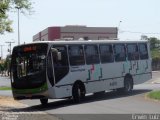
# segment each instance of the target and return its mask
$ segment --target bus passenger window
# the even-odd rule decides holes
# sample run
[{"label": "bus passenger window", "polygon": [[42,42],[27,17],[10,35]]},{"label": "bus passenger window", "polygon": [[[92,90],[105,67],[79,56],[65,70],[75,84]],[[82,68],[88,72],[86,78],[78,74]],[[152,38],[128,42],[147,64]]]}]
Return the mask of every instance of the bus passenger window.
[{"label": "bus passenger window", "polygon": [[72,66],[77,65],[84,65],[85,63],[84,57],[83,46],[77,45],[73,45],[68,47],[69,53],[69,54],[70,65],[74,65]]},{"label": "bus passenger window", "polygon": [[113,53],[112,46],[113,45],[100,45],[100,49],[99,47],[100,51],[100,55],[101,61],[103,63],[109,63],[114,61]]},{"label": "bus passenger window", "polygon": [[89,64],[98,64],[100,62],[99,58],[98,49],[97,45],[87,45],[86,44],[85,49],[86,63]]},{"label": "bus passenger window", "polygon": [[128,60],[138,60],[139,58],[139,54],[137,44],[128,44],[127,46],[127,50]]},{"label": "bus passenger window", "polygon": [[140,43],[139,45],[140,59],[144,60],[142,59],[148,59],[148,55],[147,44],[143,43]]},{"label": "bus passenger window", "polygon": [[115,45],[114,45],[115,59],[115,61],[120,62],[121,61],[125,61],[126,59],[126,54],[125,45],[123,44],[117,44]]}]

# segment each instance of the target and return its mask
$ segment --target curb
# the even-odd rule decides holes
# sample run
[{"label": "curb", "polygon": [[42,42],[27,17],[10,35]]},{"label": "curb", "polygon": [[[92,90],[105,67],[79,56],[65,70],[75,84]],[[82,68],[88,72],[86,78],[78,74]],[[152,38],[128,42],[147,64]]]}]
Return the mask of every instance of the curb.
[{"label": "curb", "polygon": [[151,71],[154,72],[160,72],[160,71]]},{"label": "curb", "polygon": [[150,82],[153,84],[160,84],[160,82]]},{"label": "curb", "polygon": [[150,83],[154,84],[160,84],[160,80],[155,80]]}]

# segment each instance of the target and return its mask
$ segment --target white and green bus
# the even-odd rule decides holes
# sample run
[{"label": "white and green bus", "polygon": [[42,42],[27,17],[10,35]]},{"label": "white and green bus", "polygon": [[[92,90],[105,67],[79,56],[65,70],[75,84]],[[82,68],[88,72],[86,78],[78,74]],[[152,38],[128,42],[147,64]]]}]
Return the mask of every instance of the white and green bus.
[{"label": "white and green bus", "polygon": [[11,83],[13,95],[14,99],[20,100],[21,99],[40,99],[42,104],[47,104],[49,99],[69,98],[73,98],[74,102],[79,102],[86,94],[91,93],[98,93],[96,92],[115,90],[124,92],[128,92],[132,91],[134,85],[142,83],[152,78],[151,65],[151,60],[150,49],[148,41],[138,40],[140,41],[131,41],[109,40],[95,40],[93,41],[51,41],[35,42],[28,44],[20,45],[13,48],[11,66]]}]

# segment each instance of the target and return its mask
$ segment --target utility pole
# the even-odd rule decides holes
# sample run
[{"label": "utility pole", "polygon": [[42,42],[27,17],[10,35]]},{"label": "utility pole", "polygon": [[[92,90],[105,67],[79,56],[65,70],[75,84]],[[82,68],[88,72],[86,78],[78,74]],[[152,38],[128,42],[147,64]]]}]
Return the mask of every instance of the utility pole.
[{"label": "utility pole", "polygon": [[17,13],[18,17],[18,45],[20,45],[20,19],[19,21],[20,17],[19,15],[20,13],[21,7],[17,6],[15,8],[17,9],[18,15]]},{"label": "utility pole", "polygon": [[119,40],[120,28],[120,24],[123,22],[121,21],[120,20],[118,25],[117,32],[117,37]]},{"label": "utility pole", "polygon": [[5,45],[0,45],[1,49],[1,61],[3,58],[3,46]]},{"label": "utility pole", "polygon": [[11,44],[16,42],[7,41],[9,42],[4,42],[7,43],[8,43],[10,48],[9,53],[10,51],[10,56],[11,54]]}]

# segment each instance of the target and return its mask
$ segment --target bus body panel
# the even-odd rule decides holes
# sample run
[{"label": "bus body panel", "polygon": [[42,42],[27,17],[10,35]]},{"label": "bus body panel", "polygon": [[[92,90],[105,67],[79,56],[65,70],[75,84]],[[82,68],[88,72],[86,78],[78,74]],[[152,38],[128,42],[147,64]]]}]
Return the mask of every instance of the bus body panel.
[{"label": "bus body panel", "polygon": [[[65,85],[67,86],[63,86],[53,87],[49,89],[50,98],[55,99],[61,98],[65,98],[71,96],[72,94],[71,95],[72,87],[71,85]],[[59,93],[63,93],[64,94],[59,94]]]},{"label": "bus body panel", "polygon": [[152,73],[148,73],[141,75],[137,75],[133,77],[134,79],[134,85],[140,84],[146,82],[148,80],[150,80],[152,75],[150,74]]}]

